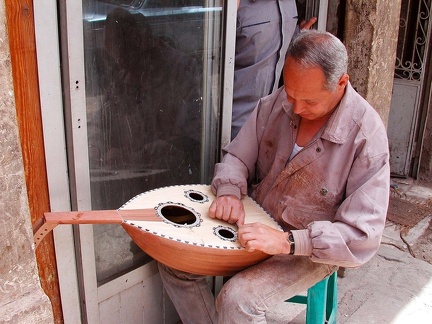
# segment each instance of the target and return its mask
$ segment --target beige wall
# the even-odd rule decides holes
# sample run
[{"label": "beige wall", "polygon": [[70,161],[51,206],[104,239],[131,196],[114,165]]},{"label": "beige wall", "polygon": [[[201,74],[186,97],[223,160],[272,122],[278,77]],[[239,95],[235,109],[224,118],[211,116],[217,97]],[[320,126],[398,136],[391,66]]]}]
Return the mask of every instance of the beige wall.
[{"label": "beige wall", "polygon": [[2,323],[52,323],[53,319],[50,301],[41,289],[36,264],[35,255],[32,242],[32,231],[29,213],[23,165],[17,125],[8,37],[6,28],[5,1],[0,0],[0,150],[0,235],[1,239],[0,250],[0,318]]}]

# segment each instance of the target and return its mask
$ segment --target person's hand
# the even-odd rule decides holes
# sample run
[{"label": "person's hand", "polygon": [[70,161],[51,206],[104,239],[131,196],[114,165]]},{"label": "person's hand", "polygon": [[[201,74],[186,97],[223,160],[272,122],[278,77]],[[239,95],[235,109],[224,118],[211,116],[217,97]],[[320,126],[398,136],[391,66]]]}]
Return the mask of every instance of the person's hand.
[{"label": "person's hand", "polygon": [[259,250],[270,255],[274,255],[283,253],[288,255],[290,251],[290,246],[287,240],[287,233],[273,228],[264,224],[260,223],[250,223],[239,226],[238,233],[238,237],[239,241],[244,248],[248,251],[252,252],[256,250]]},{"label": "person's hand", "polygon": [[231,195],[217,197],[212,203],[209,209],[209,216],[212,218],[220,219],[225,221],[231,224],[236,224],[240,226],[244,224],[245,213],[243,204],[240,199],[235,196]]},{"label": "person's hand", "polygon": [[304,21],[300,22],[299,28],[300,26],[300,30],[306,29],[307,30],[311,28],[313,24],[315,24],[316,23],[318,18],[316,17],[312,17],[308,21],[302,20]]}]

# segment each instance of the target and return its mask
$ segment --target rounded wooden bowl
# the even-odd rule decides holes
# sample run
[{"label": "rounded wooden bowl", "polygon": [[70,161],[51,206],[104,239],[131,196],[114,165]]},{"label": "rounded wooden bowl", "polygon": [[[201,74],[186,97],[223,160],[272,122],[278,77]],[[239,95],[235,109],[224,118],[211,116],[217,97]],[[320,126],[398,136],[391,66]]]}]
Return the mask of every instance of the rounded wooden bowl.
[{"label": "rounded wooden bowl", "polygon": [[[208,215],[208,210],[210,205],[215,198],[208,185],[183,185],[162,188],[146,192],[133,198],[119,209],[121,210],[154,208],[156,219],[151,221],[127,220],[123,222],[122,226],[140,248],[156,260],[172,268],[191,273],[214,276],[223,276],[232,275],[239,271],[268,258],[268,255],[260,251],[248,252],[240,244],[237,238],[237,227],[220,220],[211,219]],[[278,224],[257,204],[249,197],[245,197],[243,201],[246,215],[245,223],[260,222],[277,229],[281,230]]]}]

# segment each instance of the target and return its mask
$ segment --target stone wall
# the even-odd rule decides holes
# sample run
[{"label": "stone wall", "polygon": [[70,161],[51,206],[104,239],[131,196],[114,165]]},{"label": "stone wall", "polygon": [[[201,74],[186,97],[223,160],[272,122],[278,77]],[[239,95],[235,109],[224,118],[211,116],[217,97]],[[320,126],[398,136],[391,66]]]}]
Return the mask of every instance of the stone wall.
[{"label": "stone wall", "polygon": [[344,40],[349,56],[349,73],[351,82],[353,86],[378,112],[386,125],[390,109],[398,32],[401,0],[346,0],[346,6]]},{"label": "stone wall", "polygon": [[41,289],[32,241],[32,234],[22,158],[16,118],[8,36],[6,27],[5,0],[0,0],[0,136],[0,235],[1,239],[0,250],[0,319],[2,323],[53,323],[52,309],[48,298]]},{"label": "stone wall", "polygon": [[424,180],[430,182],[432,178],[432,107],[432,96],[429,101],[428,110],[428,115],[425,122],[425,128],[424,132],[420,158],[420,163],[418,177],[419,180]]}]

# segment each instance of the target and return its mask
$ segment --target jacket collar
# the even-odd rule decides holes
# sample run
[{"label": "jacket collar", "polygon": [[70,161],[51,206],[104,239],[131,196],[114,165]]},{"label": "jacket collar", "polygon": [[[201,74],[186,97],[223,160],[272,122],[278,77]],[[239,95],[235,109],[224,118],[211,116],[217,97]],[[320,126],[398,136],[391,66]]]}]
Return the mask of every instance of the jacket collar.
[{"label": "jacket collar", "polygon": [[354,113],[355,105],[353,104],[355,95],[356,94],[350,83],[348,83],[345,89],[345,93],[340,102],[338,106],[333,113],[328,122],[322,134],[322,138],[335,143],[341,144],[345,142],[350,132],[353,128],[354,119],[353,118]]}]

